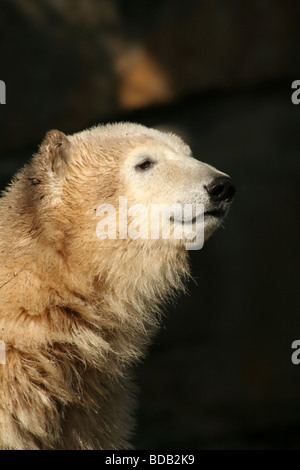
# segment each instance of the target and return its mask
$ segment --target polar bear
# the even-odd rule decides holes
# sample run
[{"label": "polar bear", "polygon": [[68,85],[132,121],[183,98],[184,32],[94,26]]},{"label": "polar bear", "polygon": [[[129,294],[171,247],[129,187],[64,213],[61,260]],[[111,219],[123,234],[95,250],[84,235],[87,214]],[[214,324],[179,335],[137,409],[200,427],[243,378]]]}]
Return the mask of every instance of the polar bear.
[{"label": "polar bear", "polygon": [[[99,221],[98,205],[107,204],[117,207],[121,196],[127,198],[128,204],[137,203],[192,204],[198,203],[203,206],[204,238],[208,238],[224,219],[234,195],[234,187],[229,176],[192,157],[190,149],[178,136],[131,123],[119,123],[99,126],[68,136],[57,130],[48,132],[37,153],[29,164],[16,174],[0,201],[0,339],[5,345],[5,363],[0,364],[0,449],[129,449],[134,421],[135,390],[130,377],[131,366],[141,359],[160,322],[160,306],[174,292],[183,288],[185,278],[189,275],[188,256],[184,238],[161,238],[99,237],[96,232]],[[191,215],[190,226],[196,224],[197,214]],[[183,223],[170,216],[170,225]]]}]

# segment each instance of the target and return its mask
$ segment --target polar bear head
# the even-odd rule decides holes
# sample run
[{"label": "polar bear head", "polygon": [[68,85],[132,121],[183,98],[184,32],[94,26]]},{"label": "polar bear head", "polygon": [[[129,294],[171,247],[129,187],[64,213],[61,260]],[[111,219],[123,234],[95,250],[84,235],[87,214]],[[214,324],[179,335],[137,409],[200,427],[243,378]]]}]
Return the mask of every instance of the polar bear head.
[{"label": "polar bear head", "polygon": [[[229,176],[192,156],[191,149],[176,135],[130,123],[120,123],[94,127],[70,136],[58,131],[49,131],[34,162],[36,167],[35,180],[45,182],[36,191],[44,192],[47,186],[47,201],[39,202],[39,206],[48,203],[53,209],[50,217],[56,226],[53,237],[59,240],[58,231],[62,231],[72,238],[73,226],[78,239],[78,222],[83,232],[89,231],[90,238],[97,233],[99,239],[103,240],[107,238],[122,240],[130,238],[145,244],[145,240],[162,239],[172,240],[172,245],[180,246],[184,243],[193,248],[193,243],[187,244],[187,237],[190,242],[197,232],[194,228],[199,225],[203,235],[203,241],[209,237],[221,223],[227,213],[234,196],[235,189]],[[159,218],[152,218],[152,212],[159,207]],[[169,238],[164,231],[166,224],[170,234]],[[153,231],[154,220],[159,229]],[[143,207],[146,212],[140,214]]]}]

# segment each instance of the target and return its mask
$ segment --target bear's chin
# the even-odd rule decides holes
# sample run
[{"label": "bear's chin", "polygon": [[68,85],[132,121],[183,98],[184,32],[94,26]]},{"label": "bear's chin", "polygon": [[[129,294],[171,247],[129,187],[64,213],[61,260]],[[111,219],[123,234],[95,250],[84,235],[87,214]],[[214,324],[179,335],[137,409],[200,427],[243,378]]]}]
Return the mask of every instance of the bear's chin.
[{"label": "bear's chin", "polygon": [[204,242],[207,241],[220,226],[222,224],[223,218],[218,218],[210,216],[206,217],[205,215],[204,232]]}]

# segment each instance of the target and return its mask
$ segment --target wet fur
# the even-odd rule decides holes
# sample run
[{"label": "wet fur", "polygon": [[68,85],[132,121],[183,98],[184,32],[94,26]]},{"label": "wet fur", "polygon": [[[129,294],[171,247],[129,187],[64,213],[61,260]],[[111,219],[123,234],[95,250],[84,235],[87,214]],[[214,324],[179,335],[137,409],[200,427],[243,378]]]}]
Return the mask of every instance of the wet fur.
[{"label": "wet fur", "polygon": [[[124,191],[118,170],[120,163],[119,152],[157,137],[124,126],[120,131],[103,130],[101,141],[93,130],[78,135],[71,140],[58,130],[48,133],[38,152],[29,165],[18,173],[0,201],[0,337],[6,344],[6,365],[0,365],[0,449],[130,449],[135,398],[135,390],[131,380],[130,368],[144,356],[148,343],[159,325],[160,307],[174,293],[183,288],[183,280],[189,273],[185,246],[170,245],[168,241],[100,240],[94,236],[97,222],[96,211],[99,201],[116,202],[118,194]],[[76,152],[76,159],[70,162],[70,155]]]}]

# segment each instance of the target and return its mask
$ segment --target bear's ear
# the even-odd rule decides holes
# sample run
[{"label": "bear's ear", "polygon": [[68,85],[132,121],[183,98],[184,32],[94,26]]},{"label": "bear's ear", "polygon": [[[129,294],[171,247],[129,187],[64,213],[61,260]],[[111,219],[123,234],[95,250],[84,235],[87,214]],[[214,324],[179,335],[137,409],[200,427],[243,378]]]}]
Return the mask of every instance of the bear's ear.
[{"label": "bear's ear", "polygon": [[64,175],[65,168],[68,162],[70,154],[71,143],[67,137],[63,132],[56,130],[48,131],[40,147],[40,153],[46,156],[50,162],[52,171],[56,174],[60,176]]}]

